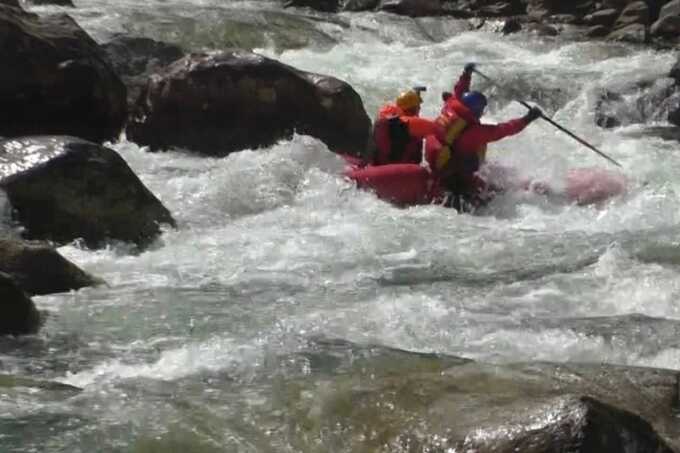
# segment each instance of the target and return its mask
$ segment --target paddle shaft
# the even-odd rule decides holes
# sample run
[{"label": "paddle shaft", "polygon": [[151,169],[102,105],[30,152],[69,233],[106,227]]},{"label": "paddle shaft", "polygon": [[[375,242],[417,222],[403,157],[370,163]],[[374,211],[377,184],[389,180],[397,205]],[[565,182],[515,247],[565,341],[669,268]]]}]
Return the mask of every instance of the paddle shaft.
[{"label": "paddle shaft", "polygon": [[[617,166],[622,167],[620,163],[599,150],[595,147],[551,119],[542,114],[541,113],[541,118],[580,143]],[[489,82],[500,88],[502,87],[495,81],[479,71],[475,69],[474,72]],[[519,103],[528,109],[532,108],[529,104],[521,100],[517,99]]]}]

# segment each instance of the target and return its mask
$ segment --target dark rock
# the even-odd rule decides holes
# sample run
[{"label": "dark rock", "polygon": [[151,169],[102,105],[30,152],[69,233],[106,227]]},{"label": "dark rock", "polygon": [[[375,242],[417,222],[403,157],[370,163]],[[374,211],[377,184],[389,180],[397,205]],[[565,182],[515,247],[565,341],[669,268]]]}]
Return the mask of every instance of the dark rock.
[{"label": "dark rock", "polygon": [[89,247],[99,247],[107,240],[118,240],[132,242],[142,247],[154,240],[160,233],[159,223],[175,224],[168,211],[150,191],[145,187],[125,162],[115,151],[78,138],[61,136],[44,136],[11,139],[0,142],[0,188],[4,189],[14,210],[14,216],[25,228],[24,236],[31,239],[46,239],[65,244],[81,237]]},{"label": "dark rock", "polygon": [[353,12],[372,10],[378,7],[380,0],[347,0],[342,8],[343,11],[355,11]]},{"label": "dark rock", "polygon": [[507,1],[505,2],[497,2],[479,7],[476,11],[478,15],[486,17],[504,17],[524,14],[526,11],[523,3],[516,1]]},{"label": "dark rock", "polygon": [[637,43],[643,43],[648,41],[648,32],[647,28],[649,23],[649,9],[647,5],[644,1],[635,1],[626,6],[617,19],[613,27],[613,31],[608,35],[608,39],[622,41]]},{"label": "dark rock", "polygon": [[615,22],[619,16],[619,12],[615,9],[606,9],[604,10],[600,10],[593,13],[584,17],[584,22],[588,25],[598,25],[607,27],[611,27]]},{"label": "dark rock", "polygon": [[327,12],[335,12],[339,10],[340,4],[340,0],[286,0],[283,7],[308,7],[318,11]]},{"label": "dark rock", "polygon": [[0,0],[0,5],[3,5],[21,9],[23,9],[19,0]]},{"label": "dark rock", "polygon": [[590,38],[601,38],[607,36],[609,33],[609,28],[603,25],[598,25],[591,27],[586,30],[586,36]]},{"label": "dark rock", "polygon": [[532,19],[541,20],[547,17],[557,15],[572,15],[580,18],[595,10],[595,2],[588,0],[577,1],[547,0],[527,0],[527,13]]},{"label": "dark rock", "polygon": [[127,88],[128,104],[131,109],[147,82],[148,77],[153,73],[159,71],[164,67],[184,56],[184,51],[178,46],[142,37],[119,36],[101,46],[117,74],[121,77]]},{"label": "dark rock", "polygon": [[511,424],[507,429],[499,429],[494,426],[482,428],[459,444],[460,451],[474,451],[479,453],[506,452],[545,453],[564,451],[583,453],[621,452],[627,451],[639,453],[673,453],[673,451],[655,431],[649,423],[633,413],[622,410],[589,397],[566,397],[556,399],[548,403],[544,409],[532,414],[521,414],[515,424]]},{"label": "dark rock", "polygon": [[576,16],[572,14],[558,14],[550,16],[549,15],[549,19],[552,23],[567,24],[573,24],[578,22],[579,18]]},{"label": "dark rock", "polygon": [[522,30],[522,26],[521,22],[517,19],[508,19],[504,21],[501,31],[504,34],[510,34],[518,32]]},{"label": "dark rock", "polygon": [[233,151],[268,146],[297,132],[314,136],[325,142],[331,150],[358,153],[362,152],[369,138],[370,120],[365,111],[360,97],[348,84],[332,77],[304,72],[263,56],[243,51],[230,51],[212,55],[192,54],[174,63],[162,74],[153,76],[141,97],[136,116],[128,127],[128,136],[137,143],[148,145],[153,149],[163,149],[173,146],[184,147],[211,155],[225,155]]},{"label": "dark rock", "polygon": [[440,0],[381,0],[378,9],[384,11],[412,17],[433,16],[439,15],[442,13],[441,2]]},{"label": "dark rock", "polygon": [[21,289],[18,284],[14,281],[10,275],[0,272],[0,335],[14,335],[29,334],[37,332],[40,326],[40,316],[33,302]]},{"label": "dark rock", "polygon": [[559,30],[554,26],[549,24],[536,22],[531,22],[527,24],[527,31],[534,33],[540,36],[548,36],[553,37],[559,35]]},{"label": "dark rock", "polygon": [[660,36],[677,37],[680,33],[680,0],[673,0],[662,7],[660,11],[658,20],[651,26],[651,34],[655,36]]},{"label": "dark rock", "polygon": [[38,5],[54,5],[68,7],[75,7],[75,6],[72,1],[73,0],[29,0],[31,4]]},{"label": "dark rock", "polygon": [[14,240],[0,239],[0,271],[10,275],[21,287],[26,293],[39,295],[70,291],[84,287],[97,285],[104,282],[84,272],[74,264],[63,257],[53,248],[43,243],[33,243]]},{"label": "dark rock", "polygon": [[69,16],[61,15],[39,17],[11,7],[0,6],[0,29],[4,30],[0,48],[3,58],[8,62],[0,72],[0,135],[8,137],[35,134],[70,134],[97,141],[116,138],[121,130],[126,114],[126,90],[97,45]]}]

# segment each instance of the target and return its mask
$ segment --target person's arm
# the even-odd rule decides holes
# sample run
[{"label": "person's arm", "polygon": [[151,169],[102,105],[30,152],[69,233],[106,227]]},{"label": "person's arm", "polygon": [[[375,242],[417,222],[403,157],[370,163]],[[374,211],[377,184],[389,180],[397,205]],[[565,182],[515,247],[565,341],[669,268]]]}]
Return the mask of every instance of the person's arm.
[{"label": "person's arm", "polygon": [[457,82],[454,87],[454,95],[456,99],[460,100],[464,94],[470,90],[471,78],[471,73],[464,71]]},{"label": "person's arm", "polygon": [[534,106],[525,116],[511,120],[506,122],[493,125],[481,125],[470,126],[460,139],[465,141],[462,145],[465,149],[478,149],[485,145],[519,133],[529,124],[542,115],[541,110]]},{"label": "person's arm", "polygon": [[436,121],[420,117],[402,117],[402,119],[407,125],[409,135],[414,138],[423,138],[429,135],[437,135],[442,133],[443,127],[436,122]]}]

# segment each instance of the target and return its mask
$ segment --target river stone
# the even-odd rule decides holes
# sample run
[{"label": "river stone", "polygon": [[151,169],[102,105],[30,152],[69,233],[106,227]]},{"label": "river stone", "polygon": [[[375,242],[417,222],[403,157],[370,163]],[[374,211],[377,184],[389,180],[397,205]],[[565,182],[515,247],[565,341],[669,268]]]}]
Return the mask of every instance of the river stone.
[{"label": "river stone", "polygon": [[[301,358],[282,357],[290,370],[290,364],[299,363],[299,375],[276,382],[275,391],[280,398],[277,412],[287,414],[287,422],[296,425],[296,438],[300,451],[320,440],[333,441],[338,451],[374,452],[402,451],[528,453],[581,452],[672,452],[667,441],[677,447],[680,435],[675,416],[678,400],[678,372],[671,370],[592,364],[560,364],[540,362],[492,365],[433,354],[407,353],[375,346],[355,347],[338,343],[323,347],[316,346],[313,351],[297,353]],[[269,419],[257,420],[265,426]]]},{"label": "river stone", "polygon": [[360,154],[367,144],[371,123],[359,96],[348,84],[333,77],[305,72],[257,54],[239,50],[210,54],[192,54],[170,65],[165,72],[152,76],[140,99],[135,116],[128,127],[128,136],[137,143],[148,145],[153,149],[162,149],[174,146],[188,148],[208,155],[223,155],[239,150],[269,146],[281,139],[292,137],[293,132],[310,135],[320,139],[332,150]]},{"label": "river stone", "polygon": [[174,225],[174,221],[168,211],[142,183],[122,158],[113,150],[78,138],[65,136],[37,136],[4,140],[0,142],[0,188],[4,189],[13,208],[15,217],[25,228],[24,236],[30,239],[45,239],[64,244],[80,238],[90,247],[100,247],[108,240],[130,241],[141,247],[147,245],[160,234],[160,223]]},{"label": "river stone", "polygon": [[615,22],[619,16],[619,11],[609,8],[611,9],[606,9],[597,11],[584,17],[584,23],[588,25],[611,27]]},{"label": "river stone", "polygon": [[33,302],[22,290],[12,277],[4,272],[0,272],[0,335],[14,335],[29,334],[37,332],[40,326],[40,316]]},{"label": "river stone", "polygon": [[148,77],[153,73],[158,72],[164,67],[184,56],[184,51],[178,46],[143,37],[118,36],[101,46],[117,74],[121,77],[127,88],[128,104],[130,111],[147,82]]},{"label": "river stone", "polygon": [[647,5],[644,1],[635,1],[626,6],[617,19],[613,27],[613,31],[608,35],[608,39],[638,43],[643,43],[647,41],[647,27],[650,19],[649,14],[649,9]]},{"label": "river stone", "polygon": [[527,13],[532,19],[541,20],[549,16],[560,15],[566,14],[575,16],[579,18],[595,10],[595,2],[588,0],[574,1],[552,0],[527,0]]},{"label": "river stone", "polygon": [[384,11],[412,17],[433,16],[441,14],[442,9],[441,0],[381,0],[378,9]]},{"label": "river stone", "polygon": [[41,17],[13,8],[0,5],[0,27],[3,31],[3,38],[0,42],[0,50],[6,63],[0,73],[0,136],[12,137],[35,134],[70,134],[97,141],[116,138],[120,132],[126,115],[126,89],[105,58],[96,42],[79,27],[73,19],[65,14]]},{"label": "river stone", "polygon": [[17,8],[22,9],[22,7],[19,0],[0,0],[0,5],[4,5]]},{"label": "river stone", "polygon": [[54,5],[68,7],[75,7],[75,6],[72,1],[73,0],[29,0],[30,3],[36,5]]},{"label": "river stone", "polygon": [[284,3],[284,7],[308,7],[318,11],[325,12],[337,12],[341,4],[340,0],[286,0]]},{"label": "river stone", "polygon": [[680,33],[680,0],[673,0],[662,7],[658,20],[651,26],[651,34],[655,36],[660,36],[677,37]]},{"label": "river stone", "polygon": [[355,12],[372,10],[378,7],[380,0],[347,0],[342,8],[343,11],[351,11]]},{"label": "river stone", "polygon": [[0,239],[0,271],[10,275],[27,294],[40,295],[70,291],[103,283],[100,279],[93,277],[62,256],[52,247],[43,243],[35,243],[10,239]]}]

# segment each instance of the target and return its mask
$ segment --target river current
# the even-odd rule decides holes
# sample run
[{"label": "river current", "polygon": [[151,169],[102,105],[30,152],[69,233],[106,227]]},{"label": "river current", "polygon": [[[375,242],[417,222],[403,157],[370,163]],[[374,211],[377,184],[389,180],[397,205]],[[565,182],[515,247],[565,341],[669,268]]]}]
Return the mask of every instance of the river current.
[{"label": "river current", "polygon": [[[418,20],[373,13],[326,15],[283,10],[274,3],[206,0],[131,2],[77,1],[72,16],[99,42],[123,31],[176,42],[193,49],[213,49],[240,44],[301,69],[333,75],[350,83],[360,93],[370,116],[404,87],[427,85],[423,116],[436,116],[442,91],[450,89],[467,61],[476,61],[483,72],[541,106],[549,115],[621,162],[628,181],[628,193],[597,206],[579,206],[525,192],[497,197],[481,216],[461,215],[435,205],[399,209],[355,189],[340,176],[343,162],[315,138],[300,135],[267,149],[242,151],[223,158],[204,158],[178,149],[156,154],[126,140],[111,144],[178,220],[178,230],[167,230],[151,249],[136,255],[123,243],[94,252],[72,243],[59,251],[87,271],[106,280],[107,286],[33,299],[49,316],[38,336],[1,341],[1,372],[82,387],[76,395],[46,390],[7,391],[0,399],[0,441],[13,452],[174,451],[353,451],[330,435],[307,438],[298,432],[293,401],[280,395],[295,385],[303,395],[308,376],[319,373],[332,382],[337,369],[327,364],[341,342],[457,356],[495,363],[522,361],[601,362],[680,369],[680,345],[673,335],[650,335],[649,317],[680,320],[680,210],[680,157],[677,143],[648,132],[665,126],[663,103],[644,102],[671,82],[665,78],[676,59],[674,54],[616,43],[564,41],[522,33],[508,36],[492,31],[493,23],[476,31],[461,31],[460,22],[442,18]],[[490,146],[489,159],[560,188],[568,169],[586,167],[615,168],[546,123],[536,122],[521,134]],[[594,125],[595,107],[600,93],[648,81],[652,86],[632,92],[620,109],[623,126],[605,130]],[[526,112],[505,92],[473,77],[473,85],[491,98],[486,121],[500,121]],[[56,8],[40,7],[37,13],[55,12]]]}]

